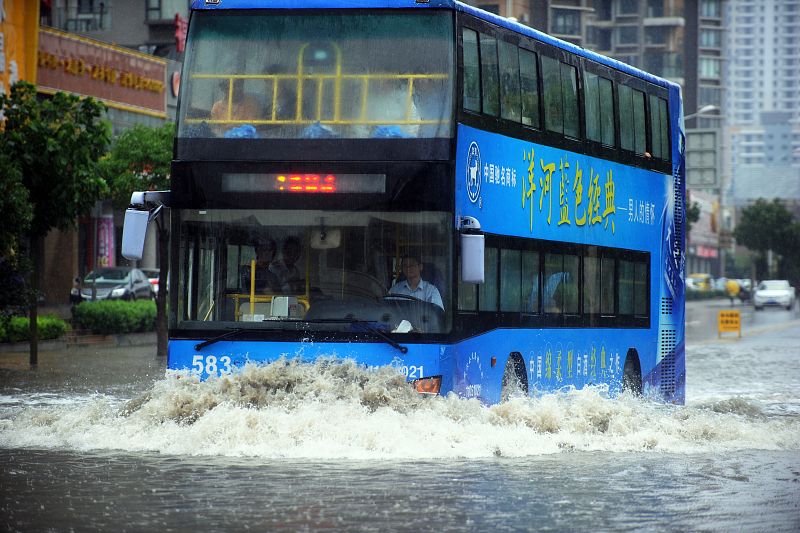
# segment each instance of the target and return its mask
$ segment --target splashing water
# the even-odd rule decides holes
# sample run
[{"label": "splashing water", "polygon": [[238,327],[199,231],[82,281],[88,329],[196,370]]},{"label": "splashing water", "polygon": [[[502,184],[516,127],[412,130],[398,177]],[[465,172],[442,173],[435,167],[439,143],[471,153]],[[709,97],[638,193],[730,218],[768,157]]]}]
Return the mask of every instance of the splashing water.
[{"label": "splashing water", "polygon": [[578,451],[653,451],[675,453],[715,452],[741,449],[800,450],[800,421],[795,417],[775,419],[764,416],[758,406],[741,398],[691,407],[666,405],[625,395],[612,399],[601,386],[534,397],[515,397],[504,403],[488,407],[471,398],[419,396],[392,368],[367,369],[352,362],[320,361],[312,364],[283,360],[265,366],[247,365],[238,373],[201,382],[191,374],[170,372],[145,394],[132,400],[98,395],[73,397],[49,404],[44,397],[34,402],[0,399],[0,447],[34,447],[97,450],[151,451],[180,455],[251,456],[268,458],[365,459],[475,458],[498,456],[531,456]]}]

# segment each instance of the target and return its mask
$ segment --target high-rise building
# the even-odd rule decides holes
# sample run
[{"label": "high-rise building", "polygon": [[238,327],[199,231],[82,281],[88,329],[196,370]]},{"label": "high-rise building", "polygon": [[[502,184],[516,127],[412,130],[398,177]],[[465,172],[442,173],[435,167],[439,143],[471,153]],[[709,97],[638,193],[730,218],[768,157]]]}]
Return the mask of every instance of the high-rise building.
[{"label": "high-rise building", "polygon": [[732,186],[729,190],[733,204],[741,207],[761,197],[767,198],[780,197],[790,205],[800,205],[800,0],[729,0],[726,7],[729,58],[726,75],[729,88],[726,95],[725,107],[728,130],[729,159],[732,172]]},{"label": "high-rise building", "polygon": [[595,0],[592,4],[593,10],[587,25],[585,46],[634,66],[683,85],[685,81],[683,63],[686,20],[684,16],[684,0]]},{"label": "high-rise building", "polygon": [[106,42],[171,59],[179,60],[179,53],[176,49],[176,14],[183,19],[188,19],[189,0],[50,0],[41,2],[41,13],[42,25]]},{"label": "high-rise building", "polygon": [[566,41],[571,42],[580,46],[585,46],[586,24],[592,12],[592,0],[467,0],[467,3],[506,18],[513,18],[522,23]]}]

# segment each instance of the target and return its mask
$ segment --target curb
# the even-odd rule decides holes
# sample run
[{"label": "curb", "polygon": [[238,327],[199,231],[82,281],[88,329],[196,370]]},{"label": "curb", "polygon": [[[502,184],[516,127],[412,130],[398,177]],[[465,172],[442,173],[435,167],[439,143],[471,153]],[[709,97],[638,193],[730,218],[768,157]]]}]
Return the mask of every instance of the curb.
[{"label": "curb", "polygon": [[[90,335],[75,337],[68,342],[65,336],[55,340],[40,341],[38,345],[39,351],[60,351],[67,352],[71,350],[89,347],[103,347],[108,348],[156,345],[157,341],[157,336],[156,332],[139,333],[112,335]],[[29,353],[30,346],[28,342],[0,344],[0,353]]]}]

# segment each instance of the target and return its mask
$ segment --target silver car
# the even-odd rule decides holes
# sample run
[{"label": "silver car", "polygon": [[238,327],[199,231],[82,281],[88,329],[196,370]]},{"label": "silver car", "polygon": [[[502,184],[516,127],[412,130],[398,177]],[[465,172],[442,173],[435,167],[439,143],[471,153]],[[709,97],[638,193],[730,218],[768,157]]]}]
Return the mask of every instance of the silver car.
[{"label": "silver car", "polygon": [[753,296],[753,303],[756,310],[760,310],[767,306],[780,306],[784,307],[788,310],[794,306],[796,296],[795,289],[791,286],[787,280],[766,280],[759,283]]},{"label": "silver car", "polygon": [[140,269],[127,267],[105,267],[90,272],[85,278],[80,289],[81,300],[98,300],[115,299],[130,300],[154,298],[154,292],[148,279]]}]

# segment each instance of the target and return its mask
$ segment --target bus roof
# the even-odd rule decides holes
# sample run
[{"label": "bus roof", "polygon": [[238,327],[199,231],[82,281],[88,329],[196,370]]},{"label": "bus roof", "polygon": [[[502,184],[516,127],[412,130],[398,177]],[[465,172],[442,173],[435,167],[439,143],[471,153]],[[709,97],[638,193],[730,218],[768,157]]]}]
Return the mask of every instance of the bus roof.
[{"label": "bus roof", "polygon": [[668,88],[680,88],[677,84],[664,79],[619,61],[554,37],[530,27],[455,0],[429,0],[425,3],[418,0],[345,0],[272,0],[219,0],[219,3],[209,3],[205,0],[192,0],[192,10],[265,9],[275,10],[298,9],[402,9],[417,8],[421,9],[444,8],[465,12],[492,23],[551,45],[657,85]]}]

